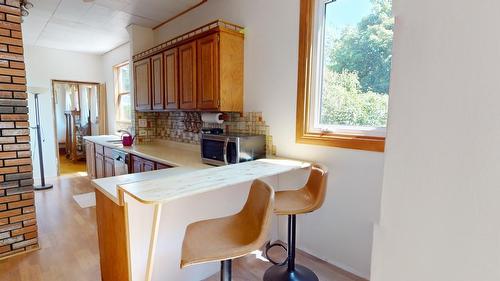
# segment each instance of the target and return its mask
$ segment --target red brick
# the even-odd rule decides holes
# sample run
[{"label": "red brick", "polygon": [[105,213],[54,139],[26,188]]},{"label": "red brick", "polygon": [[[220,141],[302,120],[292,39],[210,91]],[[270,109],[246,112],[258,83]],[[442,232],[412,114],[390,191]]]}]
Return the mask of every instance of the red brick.
[{"label": "red brick", "polygon": [[14,195],[10,196],[0,197],[0,203],[6,203],[11,202],[18,201],[20,200],[20,196],[18,195]]},{"label": "red brick", "polygon": [[3,146],[3,150],[6,151],[15,151],[24,150],[28,150],[31,148],[29,143],[26,143],[22,144],[4,144]]},{"label": "red brick", "polygon": [[4,159],[15,158],[17,157],[17,153],[14,151],[12,152],[0,152],[0,159]]},{"label": "red brick", "polygon": [[11,91],[0,91],[0,98],[12,98],[13,94]]},{"label": "red brick", "polygon": [[18,157],[31,157],[31,151],[18,151],[17,153]]},{"label": "red brick", "polygon": [[17,142],[20,143],[29,143],[30,139],[30,136],[17,136],[16,139]]},{"label": "red brick", "polygon": [[3,167],[5,168],[0,168],[0,174],[7,174],[16,173],[18,172],[18,168],[16,167]]},{"label": "red brick", "polygon": [[26,91],[26,85],[13,84],[9,83],[0,83],[0,90],[4,90],[21,91]]},{"label": "red brick", "polygon": [[0,218],[8,218],[16,215],[20,215],[21,214],[21,210],[19,209],[13,209],[15,210],[3,211],[5,212],[0,212]]},{"label": "red brick", "polygon": [[20,8],[13,7],[5,5],[0,5],[0,12],[4,12],[4,13],[16,15],[20,15]]},{"label": "red brick", "polygon": [[27,220],[23,222],[23,226],[28,226],[37,224],[36,223],[36,219],[29,219],[31,220]]},{"label": "red brick", "polygon": [[30,165],[31,163],[31,158],[21,158],[17,159],[9,159],[4,161],[4,165],[7,166],[13,166],[26,165]]},{"label": "red brick", "polygon": [[0,204],[0,211],[5,211],[7,209],[7,205],[5,204]]},{"label": "red brick", "polygon": [[[10,22],[17,23],[21,23],[21,17],[19,16],[8,14],[6,14],[6,20]],[[21,43],[22,45],[22,42]]]},{"label": "red brick", "polygon": [[[35,215],[34,213],[30,213],[28,214],[16,216],[10,216],[9,221],[12,223],[28,220],[33,219],[35,219]],[[11,211],[19,211],[21,210],[19,209],[15,209]],[[9,212],[11,212],[10,211],[6,211]]]},{"label": "red brick", "polygon": [[8,224],[8,218],[2,218],[4,219],[0,219],[0,226],[2,226]]},{"label": "red brick", "polygon": [[27,93],[25,92],[14,92],[14,98],[17,99],[27,99]]},{"label": "red brick", "polygon": [[33,231],[35,232],[26,233],[24,236],[24,239],[28,240],[31,239],[38,237],[38,235],[37,231]]},{"label": "red brick", "polygon": [[15,249],[17,249],[25,247],[31,245],[38,244],[38,239],[36,238],[28,240],[27,240],[13,244],[12,243],[12,248]]},{"label": "red brick", "polygon": [[12,31],[11,34],[12,37],[17,38],[22,38],[22,32],[18,31]]},{"label": "red brick", "polygon": [[29,128],[29,122],[15,122],[15,127],[18,128]]},{"label": "red brick", "polygon": [[0,21],[5,21],[6,19],[6,14],[4,13],[0,13]]},{"label": "red brick", "polygon": [[22,213],[24,214],[28,213],[32,213],[35,212],[35,207],[33,206],[30,206],[22,208]]},{"label": "red brick", "polygon": [[12,83],[22,84],[26,84],[26,78],[22,77],[12,77]]},{"label": "red brick", "polygon": [[[21,31],[21,25],[18,23],[9,22],[3,21],[0,21],[0,28],[3,28],[12,30]],[[6,18],[2,19],[5,20],[5,19]],[[1,20],[1,17],[0,19]]]},{"label": "red brick", "polygon": [[[11,34],[10,30],[6,29],[4,29],[0,28],[0,35],[5,36],[11,36]],[[1,10],[1,6],[0,8]]]},{"label": "red brick", "polygon": [[11,248],[10,249],[10,245],[8,245],[0,247],[0,253],[2,253],[9,252]]},{"label": "red brick", "polygon": [[33,199],[34,197],[34,192],[28,192],[30,193],[25,193],[21,195],[22,199],[24,200],[29,199]]},{"label": "red brick", "polygon": [[[10,63],[10,67],[12,68],[19,69],[25,69],[25,65],[24,62],[11,61]],[[4,65],[0,65],[2,67],[6,66]]]},{"label": "red brick", "polygon": [[13,137],[0,137],[0,144],[16,143],[15,142],[15,138]]},{"label": "red brick", "polygon": [[20,69],[1,68],[0,68],[0,75],[5,75],[20,76],[25,77],[25,71]]},{"label": "red brick", "polygon": [[12,82],[12,78],[11,76],[7,76],[1,75],[0,78],[0,82],[3,83],[8,83]]},{"label": "red brick", "polygon": [[11,6],[15,6],[13,7],[19,8],[20,6],[20,1],[18,0],[5,0],[5,4]]},{"label": "red brick", "polygon": [[15,123],[13,122],[0,122],[0,129],[16,128],[15,127]]},{"label": "red brick", "polygon": [[22,51],[22,47],[10,46],[10,44],[8,48],[9,52],[15,52],[13,53],[0,53],[0,59],[6,60],[23,61],[23,55],[22,55],[18,52],[18,48],[21,48],[21,52]]},{"label": "red brick", "polygon": [[23,166],[19,166],[19,172],[23,173],[24,172],[32,172],[33,168],[32,169],[32,165],[25,165]]},{"label": "red brick", "polygon": [[[1,114],[0,117],[2,121],[23,121],[28,120],[28,115],[26,114]],[[22,133],[22,135],[26,135],[29,133]],[[3,134],[1,135],[5,136],[7,135]],[[15,130],[10,130],[13,131]]]},{"label": "red brick", "polygon": [[12,236],[16,236],[27,233],[36,231],[37,229],[36,225],[32,225],[32,226],[25,227],[20,229],[13,230],[11,233]]}]

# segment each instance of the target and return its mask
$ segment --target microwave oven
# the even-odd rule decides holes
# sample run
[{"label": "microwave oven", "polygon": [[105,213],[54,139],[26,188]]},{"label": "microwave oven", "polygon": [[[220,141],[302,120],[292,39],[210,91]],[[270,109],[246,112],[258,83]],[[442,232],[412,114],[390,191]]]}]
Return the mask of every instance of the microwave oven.
[{"label": "microwave oven", "polygon": [[219,166],[240,163],[266,157],[265,142],[265,135],[235,134],[222,134],[218,135],[205,133],[202,133],[200,142],[201,146],[201,154],[202,162],[208,164]]}]

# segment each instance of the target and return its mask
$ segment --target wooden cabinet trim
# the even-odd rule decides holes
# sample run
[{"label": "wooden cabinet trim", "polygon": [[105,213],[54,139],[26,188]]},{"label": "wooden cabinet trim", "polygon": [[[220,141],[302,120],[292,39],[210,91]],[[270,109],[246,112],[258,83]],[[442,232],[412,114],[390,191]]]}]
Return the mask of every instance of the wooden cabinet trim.
[{"label": "wooden cabinet trim", "polygon": [[162,53],[151,57],[151,79],[152,101],[152,109],[163,110],[165,103],[164,94],[164,62]]},{"label": "wooden cabinet trim", "polygon": [[179,109],[179,92],[178,88],[179,80],[178,50],[177,48],[173,48],[163,53],[164,69],[164,73],[163,77],[164,79],[165,109]]},{"label": "wooden cabinet trim", "polygon": [[[146,110],[152,110],[151,93],[151,62],[149,58],[133,63],[134,69],[134,93],[135,107],[137,111]],[[140,74],[142,76],[145,74],[141,72],[146,70],[145,79],[146,85],[139,85],[138,81],[142,80],[137,78]],[[145,89],[140,89],[146,91],[146,93],[138,91],[139,86],[145,87]],[[144,68],[144,70],[139,71],[139,68]],[[145,101],[142,100],[145,99]]]},{"label": "wooden cabinet trim", "polygon": [[196,104],[197,98],[197,74],[196,67],[197,69],[196,50],[196,41],[193,41],[179,47],[179,97],[180,103],[179,105],[180,109],[186,109],[191,110],[197,108]]}]

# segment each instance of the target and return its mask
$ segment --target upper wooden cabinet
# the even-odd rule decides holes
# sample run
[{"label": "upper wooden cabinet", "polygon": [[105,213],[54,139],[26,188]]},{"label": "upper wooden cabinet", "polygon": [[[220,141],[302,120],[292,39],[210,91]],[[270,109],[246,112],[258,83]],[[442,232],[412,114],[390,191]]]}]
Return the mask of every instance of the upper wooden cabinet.
[{"label": "upper wooden cabinet", "polygon": [[[134,56],[134,78],[136,93],[136,110],[142,111],[149,110],[157,111],[166,110],[190,110],[236,112],[243,112],[243,72],[244,54],[243,50],[244,36],[239,31],[243,28],[220,21],[209,24],[199,29],[178,37],[173,40]],[[205,29],[210,25],[211,29]],[[211,28],[216,24],[216,28]]]},{"label": "upper wooden cabinet", "polygon": [[216,33],[197,40],[197,60],[198,89],[197,108],[202,109],[218,109],[219,103],[219,71],[218,69],[219,65],[218,61],[219,49],[218,43],[219,39],[219,34]]},{"label": "upper wooden cabinet", "polygon": [[164,92],[163,73],[164,69],[163,68],[163,54],[159,54],[151,57],[151,64],[152,74],[151,78],[152,82],[152,102],[153,100],[152,108],[155,110],[163,110],[165,102],[164,97]]},{"label": "upper wooden cabinet", "polygon": [[135,104],[136,110],[152,110],[151,95],[151,79],[150,58],[149,58],[134,62],[134,84],[135,100]]},{"label": "upper wooden cabinet", "polygon": [[164,52],[164,80],[165,102],[165,109],[178,109],[179,105],[178,78],[178,48],[173,48]]},{"label": "upper wooden cabinet", "polygon": [[196,70],[197,66],[196,57],[196,41],[192,41],[192,42],[179,46],[179,91],[180,109],[196,109],[197,84],[196,77]]}]

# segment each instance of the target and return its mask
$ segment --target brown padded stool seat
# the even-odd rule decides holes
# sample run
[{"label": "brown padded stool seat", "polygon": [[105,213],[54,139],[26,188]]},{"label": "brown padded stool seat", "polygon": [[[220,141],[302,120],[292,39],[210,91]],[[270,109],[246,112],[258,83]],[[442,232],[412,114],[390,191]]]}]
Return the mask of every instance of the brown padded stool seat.
[{"label": "brown padded stool seat", "polygon": [[274,193],[271,187],[260,180],[256,180],[252,184],[246,203],[240,212],[234,215],[221,218],[212,219],[196,222],[189,225],[186,230],[182,247],[181,268],[191,265],[215,261],[222,261],[221,271],[221,280],[230,280],[231,259],[243,256],[257,250],[265,244],[267,236],[271,216],[273,212]]},{"label": "brown padded stool seat", "polygon": [[280,215],[302,214],[311,212],[321,207],[325,199],[326,193],[327,171],[326,167],[320,164],[312,164],[311,171],[308,180],[305,186],[297,190],[293,190],[277,191],[275,194],[275,206],[274,210],[275,214]]},{"label": "brown padded stool seat", "polygon": [[[274,212],[278,215],[288,215],[288,242],[287,247],[288,257],[286,261],[287,266],[269,260],[275,264],[267,270],[263,278],[264,281],[319,281],[318,277],[310,270],[303,266],[295,264],[296,223],[296,215],[312,212],[320,208],[325,200],[326,194],[327,180],[328,172],[326,167],[320,164],[312,164],[311,171],[308,180],[304,187],[297,190],[276,191],[275,196],[275,205]],[[276,243],[266,245],[266,254],[271,247],[281,245]]]}]

